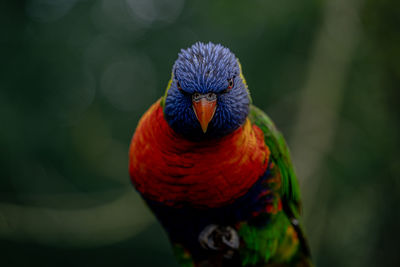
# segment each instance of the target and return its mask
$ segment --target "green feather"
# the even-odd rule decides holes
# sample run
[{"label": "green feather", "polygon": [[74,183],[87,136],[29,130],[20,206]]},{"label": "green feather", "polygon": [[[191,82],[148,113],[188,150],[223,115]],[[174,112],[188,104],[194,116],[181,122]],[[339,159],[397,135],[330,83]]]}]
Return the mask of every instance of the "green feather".
[{"label": "green feather", "polygon": [[182,245],[178,244],[174,243],[176,244],[173,244],[173,251],[175,256],[178,261],[179,265],[182,267],[194,267],[193,259],[192,258],[190,254],[186,251]]},{"label": "green feather", "polygon": [[251,105],[250,108],[249,118],[252,123],[256,125],[261,129],[264,134],[265,142],[269,148],[271,153],[272,160],[278,167],[281,173],[281,194],[282,198],[295,203],[299,206],[300,200],[300,192],[299,187],[296,176],[293,166],[291,162],[290,153],[282,134],[278,131],[276,127],[270,118],[261,110],[253,105]]},{"label": "green feather", "polygon": [[[242,248],[240,252],[243,260],[242,265],[245,266],[251,265],[255,265],[261,262],[267,262],[274,257],[279,246],[284,241],[285,237],[285,233],[290,224],[289,220],[283,212],[278,212],[272,219],[270,223],[261,228],[251,226],[246,223],[241,226],[239,230],[239,234],[243,239],[246,244],[246,247]],[[281,262],[288,259],[283,259],[285,260],[280,260]]]},{"label": "green feather", "polygon": [[165,100],[167,96],[168,91],[170,88],[173,80],[172,76],[168,83],[164,94],[162,98],[161,96],[160,104],[162,108],[163,107],[164,109],[165,105]]},{"label": "green feather", "polygon": [[[264,228],[252,230],[257,232],[255,238],[247,238],[247,243],[251,240],[257,241],[260,235],[263,235],[263,239],[269,247],[262,249],[264,260],[268,260],[268,256],[276,259],[275,260],[281,261],[273,255],[277,248],[273,246],[271,242],[278,242],[284,247],[282,238],[282,234],[290,222],[297,232],[300,242],[301,252],[297,257],[300,255],[301,259],[297,259],[305,262],[300,266],[312,266],[309,256],[309,249],[300,220],[300,193],[298,181],[291,161],[290,152],[282,134],[278,130],[270,118],[261,110],[251,104],[249,116],[250,121],[261,129],[264,134],[264,139],[271,152],[270,156],[281,174],[281,183],[280,194],[283,206],[283,212],[279,212],[276,216],[275,223],[272,222]],[[246,261],[252,262],[255,257],[247,257]],[[280,239],[275,235],[280,234]],[[264,252],[266,248],[270,252]]]}]

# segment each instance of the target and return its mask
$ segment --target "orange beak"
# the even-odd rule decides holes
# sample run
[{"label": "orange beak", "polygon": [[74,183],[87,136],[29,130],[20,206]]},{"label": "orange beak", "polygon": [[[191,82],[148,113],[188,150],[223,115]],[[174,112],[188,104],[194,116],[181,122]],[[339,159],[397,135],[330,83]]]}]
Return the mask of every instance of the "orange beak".
[{"label": "orange beak", "polygon": [[203,133],[206,133],[208,126],[209,123],[212,119],[214,115],[216,108],[216,99],[211,101],[206,99],[207,98],[202,98],[198,101],[192,101],[194,111],[203,131]]}]

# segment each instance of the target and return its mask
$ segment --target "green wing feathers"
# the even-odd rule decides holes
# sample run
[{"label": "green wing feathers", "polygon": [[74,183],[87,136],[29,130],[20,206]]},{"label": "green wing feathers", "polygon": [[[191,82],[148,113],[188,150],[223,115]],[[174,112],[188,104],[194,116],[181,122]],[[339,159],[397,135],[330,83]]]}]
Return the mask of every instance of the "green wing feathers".
[{"label": "green wing feathers", "polygon": [[296,175],[293,166],[291,162],[290,153],[282,134],[278,131],[271,119],[261,110],[253,105],[250,105],[250,111],[249,118],[251,122],[259,127],[263,131],[266,145],[268,146],[271,152],[272,159],[279,169],[281,173],[281,197],[299,206],[300,200],[300,193]]},{"label": "green wing feathers", "polygon": [[311,266],[309,247],[300,222],[300,193],[298,181],[291,160],[290,153],[282,134],[278,130],[270,118],[261,110],[251,104],[249,117],[250,121],[257,126],[263,131],[266,145],[269,147],[273,161],[280,171],[281,177],[281,185],[280,192],[284,213],[297,233],[300,243],[300,252],[299,257],[302,258],[296,260],[304,263],[297,266]]}]

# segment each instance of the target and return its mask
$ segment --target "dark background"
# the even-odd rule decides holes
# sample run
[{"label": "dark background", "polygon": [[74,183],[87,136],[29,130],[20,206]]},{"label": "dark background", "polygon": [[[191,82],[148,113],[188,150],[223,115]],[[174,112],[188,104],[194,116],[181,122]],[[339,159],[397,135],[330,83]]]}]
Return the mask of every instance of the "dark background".
[{"label": "dark background", "polygon": [[12,1],[1,0],[0,5],[0,237],[0,266],[176,266],[165,234],[130,185],[127,168],[129,142],[140,116],[164,92],[177,53],[197,41],[221,43],[231,49],[240,60],[255,104],[270,115],[287,138],[299,176],[302,190],[304,211],[303,218],[317,266],[399,266],[399,226],[400,158],[399,154],[400,4],[399,0],[207,1],[160,0],[48,0]]}]

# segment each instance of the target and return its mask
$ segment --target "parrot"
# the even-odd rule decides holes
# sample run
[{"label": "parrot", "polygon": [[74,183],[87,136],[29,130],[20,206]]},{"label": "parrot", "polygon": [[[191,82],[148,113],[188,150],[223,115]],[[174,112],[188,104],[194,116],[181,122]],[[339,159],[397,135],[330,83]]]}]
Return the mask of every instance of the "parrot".
[{"label": "parrot", "polygon": [[164,95],[153,104],[140,119],[132,138],[129,150],[129,172],[131,182],[167,233],[174,254],[180,266],[313,266],[308,245],[300,219],[301,206],[299,185],[285,139],[268,116],[253,104],[240,62],[230,49],[220,44],[197,42],[190,47],[181,50],[172,68],[172,74]]}]

